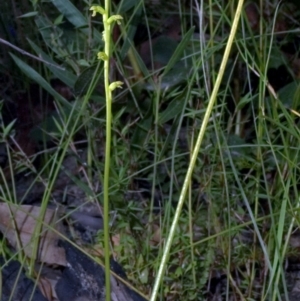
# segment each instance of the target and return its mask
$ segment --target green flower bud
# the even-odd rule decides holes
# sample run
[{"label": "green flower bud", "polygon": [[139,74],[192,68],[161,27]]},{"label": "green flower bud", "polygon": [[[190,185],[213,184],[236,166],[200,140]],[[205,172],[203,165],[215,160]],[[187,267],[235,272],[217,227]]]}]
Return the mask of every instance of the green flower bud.
[{"label": "green flower bud", "polygon": [[111,83],[109,86],[109,90],[112,91],[116,89],[117,88],[122,88],[122,86],[124,83],[120,81],[118,81]]},{"label": "green flower bud", "polygon": [[118,15],[114,15],[110,17],[107,21],[108,24],[110,24],[114,22],[117,22],[118,25],[121,25],[120,19],[121,21],[123,18],[122,16]]},{"label": "green flower bud", "polygon": [[101,6],[97,5],[93,6],[90,8],[90,11],[94,12],[92,13],[92,17],[96,16],[96,13],[98,13],[102,15],[106,14],[106,11]]},{"label": "green flower bud", "polygon": [[108,57],[106,53],[104,52],[98,52],[97,57],[99,60],[103,60],[104,61],[108,60]]}]

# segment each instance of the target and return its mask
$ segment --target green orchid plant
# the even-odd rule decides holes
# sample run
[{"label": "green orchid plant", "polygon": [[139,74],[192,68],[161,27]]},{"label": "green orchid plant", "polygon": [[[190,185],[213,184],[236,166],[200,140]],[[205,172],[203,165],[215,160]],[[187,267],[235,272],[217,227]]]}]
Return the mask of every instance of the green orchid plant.
[{"label": "green orchid plant", "polygon": [[103,217],[104,221],[104,237],[105,259],[105,283],[106,301],[111,300],[110,291],[110,266],[109,221],[109,178],[110,162],[111,140],[111,126],[112,114],[111,110],[112,102],[112,92],[117,88],[122,88],[123,82],[118,81],[110,83],[109,77],[110,71],[111,45],[112,27],[115,22],[120,25],[123,18],[119,15],[115,15],[109,16],[109,0],[105,0],[105,8],[98,5],[92,6],[90,9],[93,17],[97,15],[97,13],[102,15],[104,28],[103,34],[104,46],[104,51],[100,51],[97,56],[99,60],[104,60],[104,82],[106,102],[106,138],[105,161],[104,181],[103,185],[104,201]]}]

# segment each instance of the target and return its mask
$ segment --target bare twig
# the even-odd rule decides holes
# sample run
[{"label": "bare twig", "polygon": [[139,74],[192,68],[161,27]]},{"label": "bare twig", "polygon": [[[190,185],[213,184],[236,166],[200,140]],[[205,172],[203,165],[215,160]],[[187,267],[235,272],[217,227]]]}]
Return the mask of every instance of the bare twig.
[{"label": "bare twig", "polygon": [[23,54],[24,55],[26,55],[34,59],[42,62],[48,65],[52,66],[61,70],[65,70],[65,68],[59,66],[51,63],[39,57],[33,55],[14,45],[5,40],[0,38],[0,43],[4,44],[10,47]]}]

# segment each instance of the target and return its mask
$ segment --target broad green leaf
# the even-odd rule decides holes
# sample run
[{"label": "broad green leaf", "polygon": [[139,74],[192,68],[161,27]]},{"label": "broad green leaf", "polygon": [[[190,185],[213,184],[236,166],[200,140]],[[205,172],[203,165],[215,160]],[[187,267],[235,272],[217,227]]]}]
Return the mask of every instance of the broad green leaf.
[{"label": "broad green leaf", "polygon": [[[60,11],[60,13],[64,15],[67,20],[71,23],[77,28],[87,35],[89,35],[90,31],[87,20],[83,14],[68,0],[52,0],[53,5]],[[95,37],[98,41],[102,41],[102,36],[98,30],[94,29],[93,28],[93,32],[95,36]]]},{"label": "broad green leaf", "polygon": [[152,116],[151,115],[147,118],[145,118],[139,121],[136,126],[132,137],[131,144],[132,147],[142,149],[144,148],[149,138],[149,134],[151,131],[153,120]]},{"label": "broad green leaf", "polygon": [[152,49],[154,62],[159,63],[164,66],[166,66],[170,60],[170,59],[175,52],[178,45],[178,42],[172,38],[168,37],[169,36],[162,35],[156,39]]},{"label": "broad green leaf", "polygon": [[118,13],[121,14],[126,12],[137,5],[141,6],[142,2],[143,1],[137,0],[129,0],[125,1],[120,1],[120,4],[118,8]]},{"label": "broad green leaf", "polygon": [[185,105],[185,103],[184,99],[180,93],[180,97],[176,98],[170,102],[168,106],[159,116],[159,124],[163,124],[174,118],[182,113],[182,111]]},{"label": "broad green leaf", "polygon": [[282,51],[278,45],[273,45],[272,48],[270,55],[268,66],[269,69],[272,68],[278,69],[281,66],[287,64],[287,59],[282,55]]},{"label": "broad green leaf", "polygon": [[[67,85],[68,87],[73,88],[77,77],[72,73],[66,70],[64,71],[54,67],[55,66],[47,65],[48,64],[44,65],[54,74],[56,78],[57,78]],[[31,46],[37,54],[43,58],[44,60],[53,64],[56,64],[49,56],[32,41],[28,39],[29,42]]]},{"label": "broad green leaf", "polygon": [[24,74],[37,83],[43,88],[56,99],[61,102],[64,106],[69,107],[71,107],[71,105],[66,99],[53,89],[49,83],[37,72],[31,67],[16,56],[14,54],[10,53],[10,55],[21,70]]},{"label": "broad green leaf", "polygon": [[52,0],[53,5],[61,12],[61,14],[65,16],[69,21],[71,23],[76,27],[78,28],[83,27],[87,25],[87,21],[83,14],[68,0]]},{"label": "broad green leaf", "polygon": [[77,79],[74,86],[74,94],[77,96],[81,96],[85,94],[86,93],[89,86],[97,69],[97,65],[94,65],[90,67],[85,69],[80,75]]},{"label": "broad green leaf", "polygon": [[300,97],[299,96],[299,87],[300,87],[299,83],[295,82],[291,82],[293,83],[288,84],[279,90],[278,95],[278,99],[283,103],[285,107],[292,108],[293,104],[293,103],[297,103],[298,105]]},{"label": "broad green leaf", "polygon": [[194,27],[191,27],[184,37],[178,45],[172,56],[169,61],[162,75],[162,77],[166,75],[173,67],[178,60],[179,60],[182,55],[183,52],[186,48],[188,43],[191,39],[192,35],[194,31]]},{"label": "broad green leaf", "polygon": [[239,157],[242,158],[248,156],[251,151],[250,145],[246,143],[244,139],[236,135],[232,134],[230,134],[227,139],[227,144],[233,158]]},{"label": "broad green leaf", "polygon": [[139,69],[142,73],[143,77],[143,79],[148,80],[149,80],[151,86],[155,87],[155,84],[153,80],[151,75],[150,75],[149,71],[139,54],[136,50],[134,46],[132,44],[132,48],[131,46],[130,51],[132,51],[133,54],[139,67]]},{"label": "broad green leaf", "polygon": [[144,77],[145,78],[151,78],[148,68],[147,68],[139,54],[136,50],[134,46],[132,45],[131,45],[132,47],[130,48],[132,51],[135,57],[137,62]]},{"label": "broad green leaf", "polygon": [[160,88],[163,89],[167,89],[179,84],[186,80],[187,80],[188,76],[190,73],[193,67],[191,64],[192,62],[190,59],[186,65],[183,61],[181,61],[176,63],[174,67],[163,77],[160,84]]}]

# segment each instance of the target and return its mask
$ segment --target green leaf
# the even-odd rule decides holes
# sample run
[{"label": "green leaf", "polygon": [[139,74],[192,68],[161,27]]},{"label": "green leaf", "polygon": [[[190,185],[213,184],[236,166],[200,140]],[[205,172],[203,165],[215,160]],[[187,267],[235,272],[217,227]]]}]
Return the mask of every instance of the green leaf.
[{"label": "green leaf", "polygon": [[34,11],[33,12],[29,12],[18,17],[19,18],[28,18],[36,16],[38,13],[39,12]]},{"label": "green leaf", "polygon": [[63,21],[64,16],[61,14],[54,20],[54,25],[58,25],[57,26],[61,24]]},{"label": "green leaf", "polygon": [[62,136],[64,131],[63,124],[60,123],[62,122],[58,119],[54,117],[56,116],[52,116],[53,123],[55,124],[56,128],[59,132],[59,135]]},{"label": "green leaf", "polygon": [[77,64],[78,62],[79,66],[84,67],[90,67],[90,64],[87,60],[83,59],[79,59],[78,61],[77,59]]},{"label": "green leaf", "polygon": [[298,82],[293,82],[289,84],[288,84],[282,88],[278,91],[278,97],[284,105],[286,107],[291,108],[293,107],[293,103],[299,103],[299,98],[300,100],[299,93],[299,88],[300,86]]},{"label": "green leaf", "polygon": [[[68,87],[73,88],[77,78],[74,74],[66,70],[61,70],[50,65],[45,64],[45,65],[54,75],[57,78],[67,85]],[[31,46],[38,55],[42,57],[44,60],[53,64],[56,64],[49,56],[32,41],[28,39],[27,39],[29,42]]]},{"label": "green leaf", "polygon": [[182,61],[177,62],[173,68],[168,72],[168,74],[163,77],[160,84],[160,88],[163,89],[167,89],[176,85],[184,81],[188,78],[188,76],[193,68],[193,66],[191,66],[192,61],[190,60],[186,63]]},{"label": "green leaf", "polygon": [[[43,142],[47,142],[51,141],[55,137],[59,139],[65,131],[70,131],[72,125],[76,118],[76,113],[72,112],[72,108],[63,108],[59,113],[55,111],[48,112],[47,117],[44,118],[41,123],[38,124],[32,128],[29,135],[32,140],[38,143]],[[66,120],[71,118],[71,122],[67,124]]]},{"label": "green leaf", "polygon": [[85,94],[86,93],[89,86],[97,69],[97,64],[85,69],[80,75],[77,79],[74,85],[74,94],[77,96],[81,96]]},{"label": "green leaf", "polygon": [[56,99],[60,102],[65,106],[67,107],[71,107],[71,105],[66,99],[53,89],[49,83],[37,72],[31,67],[16,56],[14,54],[10,53],[10,55],[21,70],[24,74],[37,83],[43,88]]},{"label": "green leaf", "polygon": [[[166,139],[164,139],[164,143],[162,149],[160,153],[160,156],[164,156],[167,152],[170,147],[170,145],[173,146],[174,140],[174,138],[178,129],[178,127],[180,115],[176,116],[178,117],[175,117],[172,123],[172,125],[169,131],[167,131],[168,133]],[[163,128],[166,129],[165,125],[162,125]]]},{"label": "green leaf", "polygon": [[272,48],[270,55],[268,66],[268,68],[273,68],[277,69],[282,65],[286,65],[288,60],[282,55],[282,51],[278,45],[273,45]]},{"label": "green leaf", "polygon": [[69,20],[69,22],[73,24],[77,28],[86,26],[87,25],[87,21],[83,14],[68,0],[52,0],[53,5]]},{"label": "green leaf", "polygon": [[[87,20],[83,14],[68,0],[52,0],[53,5],[59,10],[61,14],[63,14],[68,21],[73,24],[76,28],[80,28],[81,31],[87,35],[91,34],[90,33],[90,29],[88,28],[88,24]],[[95,36],[95,37],[98,41],[102,41],[102,36],[98,30],[94,29],[93,28],[93,32]]]},{"label": "green leaf", "polygon": [[139,0],[128,0],[124,1],[120,1],[120,2],[117,12],[122,14],[126,12],[132,8],[137,6],[137,5],[141,6],[142,2]]},{"label": "green leaf", "polygon": [[153,120],[152,116],[147,117],[149,118],[145,118],[139,121],[136,126],[134,132],[132,136],[131,145],[132,147],[140,149],[143,149],[149,138],[149,134],[151,131]]},{"label": "green leaf", "polygon": [[176,98],[170,102],[168,106],[159,116],[159,124],[163,124],[174,118],[182,113],[182,111],[185,105],[185,103],[184,99],[180,93],[180,97]]},{"label": "green leaf", "polygon": [[234,134],[230,134],[227,139],[227,144],[233,158],[238,158],[246,159],[247,155],[249,155],[250,152],[251,154],[251,149],[250,145],[246,143],[244,139]]},{"label": "green leaf", "polygon": [[148,268],[144,268],[140,273],[139,277],[141,282],[144,284],[148,283],[149,271],[149,269]]},{"label": "green leaf", "polygon": [[[120,29],[122,32],[123,40],[123,44],[120,53],[121,60],[124,60],[127,55],[130,48],[135,43],[133,42],[137,29],[137,24],[139,24],[139,21],[141,17],[142,12],[142,8],[141,6],[135,10],[130,16],[130,20],[126,23],[126,31],[121,25]],[[121,1],[122,4],[125,1]]]},{"label": "green leaf", "polygon": [[163,35],[159,37],[158,37],[155,42],[152,49],[153,53],[153,58],[154,62],[160,63],[161,65],[166,66],[175,52],[178,45],[178,42],[172,38]]},{"label": "green leaf", "polygon": [[184,37],[178,45],[172,56],[169,61],[162,75],[162,77],[166,75],[173,67],[175,64],[180,58],[188,43],[191,39],[192,35],[194,31],[194,27],[191,27]]},{"label": "green leaf", "polygon": [[6,126],[5,127],[3,130],[3,138],[6,139],[9,135],[17,119],[15,119]]},{"label": "green leaf", "polygon": [[44,41],[49,48],[55,53],[60,56],[61,56],[61,54],[53,43],[54,36],[55,37],[60,36],[63,34],[62,30],[58,27],[56,27],[55,34],[54,33],[54,27],[52,23],[46,18],[44,16],[38,15],[35,19],[36,26],[37,26],[39,31],[42,36]]},{"label": "green leaf", "polygon": [[253,100],[253,97],[251,97],[252,93],[253,92],[248,92],[247,94],[242,97],[237,105],[236,110],[240,110],[247,104]]},{"label": "green leaf", "polygon": [[151,76],[148,69],[140,56],[139,53],[138,53],[133,45],[130,46],[132,46],[131,49],[134,55],[138,65],[145,79],[150,79],[152,82]]}]

